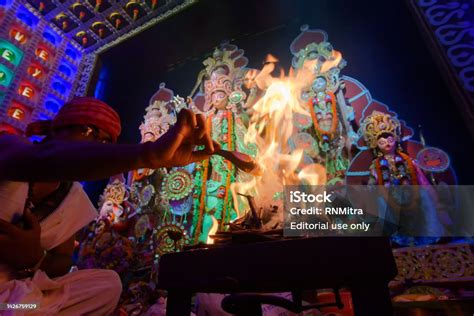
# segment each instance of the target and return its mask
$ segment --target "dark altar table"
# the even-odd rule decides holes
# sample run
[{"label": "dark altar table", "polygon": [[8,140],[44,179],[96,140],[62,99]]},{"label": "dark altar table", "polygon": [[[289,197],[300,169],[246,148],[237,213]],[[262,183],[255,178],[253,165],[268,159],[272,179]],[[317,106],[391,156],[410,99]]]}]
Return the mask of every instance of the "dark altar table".
[{"label": "dark altar table", "polygon": [[304,290],[347,287],[351,290],[355,316],[381,315],[379,316],[392,315],[392,307],[387,283],[398,274],[388,238],[362,237],[320,237],[315,238],[287,239],[283,240],[242,244],[231,244],[162,255],[159,265],[158,287],[168,291],[167,316],[190,316],[191,295],[198,292],[215,293],[243,293],[247,292],[258,293],[287,292],[297,293]]}]

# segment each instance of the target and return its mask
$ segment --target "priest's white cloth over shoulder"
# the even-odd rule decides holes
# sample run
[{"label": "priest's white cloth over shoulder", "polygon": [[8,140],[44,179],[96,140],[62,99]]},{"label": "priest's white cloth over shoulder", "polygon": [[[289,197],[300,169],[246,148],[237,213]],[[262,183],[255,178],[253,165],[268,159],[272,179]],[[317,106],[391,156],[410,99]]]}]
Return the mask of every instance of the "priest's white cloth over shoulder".
[{"label": "priest's white cloth over shoulder", "polygon": [[[75,271],[58,278],[50,279],[44,271],[38,270],[32,278],[17,280],[11,278],[11,270],[5,265],[0,265],[0,303],[21,303],[26,304],[37,303],[40,308],[35,310],[9,311],[0,311],[0,315],[82,315],[86,314],[105,315],[112,313],[118,301],[122,288],[119,276],[114,271],[97,269]],[[50,215],[40,222],[41,228],[41,244],[44,249],[53,249],[68,239],[79,230],[98,216],[97,212],[79,183],[75,182],[64,200]],[[17,216],[21,216],[27,195],[28,183],[3,181],[0,185],[0,218],[10,222]]]}]

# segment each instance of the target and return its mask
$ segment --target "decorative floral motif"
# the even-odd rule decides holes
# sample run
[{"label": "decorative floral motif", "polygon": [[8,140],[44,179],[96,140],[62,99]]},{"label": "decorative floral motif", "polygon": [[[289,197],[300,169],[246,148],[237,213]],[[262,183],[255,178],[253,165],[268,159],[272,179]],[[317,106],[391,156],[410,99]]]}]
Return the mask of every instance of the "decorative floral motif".
[{"label": "decorative floral motif", "polygon": [[175,215],[182,216],[188,213],[192,209],[193,197],[192,195],[188,195],[188,197],[178,201],[170,201],[170,211]]},{"label": "decorative floral motif", "polygon": [[187,196],[192,192],[193,186],[193,179],[189,172],[184,169],[175,169],[165,176],[162,186],[164,196],[170,200],[179,200]]},{"label": "decorative floral motif", "polygon": [[435,54],[441,57],[444,64],[443,71],[448,70],[452,75],[446,74],[443,76],[448,77],[453,76],[459,78],[459,83],[455,89],[459,90],[458,97],[463,101],[459,103],[463,106],[466,119],[469,120],[474,117],[474,47],[473,43],[474,37],[474,28],[472,22],[472,10],[474,9],[472,1],[430,0],[411,0],[411,5],[417,16],[421,16],[421,21],[427,34],[432,38],[434,42],[438,42],[437,47],[441,47],[441,51]]},{"label": "decorative floral motif", "polygon": [[126,188],[124,183],[117,179],[116,178],[113,182],[108,184],[105,189],[102,198],[103,201],[107,201],[107,200],[112,202],[116,205],[121,205],[126,198]]},{"label": "decorative floral motif", "polygon": [[420,168],[426,171],[431,172],[442,172],[448,169],[450,165],[450,161],[449,157],[446,152],[440,149],[432,147],[426,147],[420,151],[417,155],[417,161]]},{"label": "decorative floral motif", "polygon": [[315,139],[308,133],[303,132],[294,135],[290,139],[294,148],[295,149],[300,148],[298,149],[303,149],[305,154],[309,155],[311,157],[316,157],[318,154],[318,147]]},{"label": "decorative floral motif", "polygon": [[189,244],[190,239],[185,230],[185,227],[173,223],[169,223],[158,227],[154,233],[155,249],[157,255],[161,256],[164,254],[173,252],[182,251],[185,245]]},{"label": "decorative floral motif", "polygon": [[463,280],[471,280],[474,276],[474,257],[468,244],[452,244],[450,245],[439,245],[419,247],[410,247],[397,249],[393,250],[399,273],[395,280],[400,281],[408,281],[416,283],[448,281],[454,279],[458,281]]}]

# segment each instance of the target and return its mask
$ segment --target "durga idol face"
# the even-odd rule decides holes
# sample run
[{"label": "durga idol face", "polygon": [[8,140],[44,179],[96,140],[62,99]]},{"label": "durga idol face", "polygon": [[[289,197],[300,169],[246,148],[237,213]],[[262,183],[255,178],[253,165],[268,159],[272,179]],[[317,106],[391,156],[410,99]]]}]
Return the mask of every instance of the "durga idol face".
[{"label": "durga idol face", "polygon": [[226,105],[227,98],[227,94],[225,92],[221,91],[217,91],[211,94],[211,103],[214,108],[222,110],[223,109],[225,109]]},{"label": "durga idol face", "polygon": [[314,81],[312,85],[312,87],[313,91],[317,92],[322,91],[326,88],[327,84],[327,82],[325,78],[323,77],[317,77]]},{"label": "durga idol face", "polygon": [[380,137],[379,138],[377,142],[378,149],[384,154],[393,154],[395,153],[396,143],[395,137],[392,135],[384,135]]}]

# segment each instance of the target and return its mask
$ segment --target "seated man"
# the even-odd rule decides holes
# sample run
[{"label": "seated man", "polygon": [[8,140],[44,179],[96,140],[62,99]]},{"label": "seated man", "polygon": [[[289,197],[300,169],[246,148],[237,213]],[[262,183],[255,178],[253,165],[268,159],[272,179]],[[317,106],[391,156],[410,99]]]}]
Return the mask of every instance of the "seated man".
[{"label": "seated man", "polygon": [[[94,207],[77,181],[100,179],[138,168],[154,168],[180,166],[205,159],[214,152],[214,146],[219,146],[212,141],[203,116],[197,115],[188,110],[180,111],[177,123],[156,142],[132,145],[114,145],[121,130],[119,115],[106,104],[96,99],[83,97],[75,99],[64,105],[52,121],[42,121],[30,124],[27,130],[28,135],[46,135],[42,143],[32,144],[26,139],[11,135],[0,135],[0,303],[37,303],[40,308],[29,313],[39,315],[109,315],[114,311],[122,290],[120,278],[113,270],[81,270],[67,274],[71,266],[71,258],[74,247],[74,234],[98,215]],[[193,151],[196,145],[205,145],[203,150]]]}]

